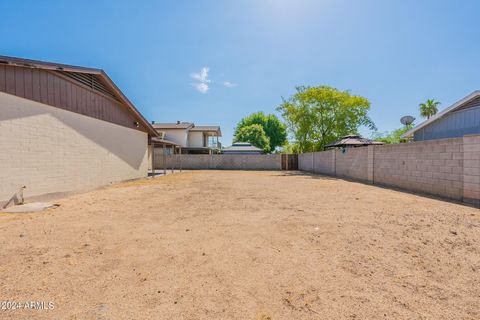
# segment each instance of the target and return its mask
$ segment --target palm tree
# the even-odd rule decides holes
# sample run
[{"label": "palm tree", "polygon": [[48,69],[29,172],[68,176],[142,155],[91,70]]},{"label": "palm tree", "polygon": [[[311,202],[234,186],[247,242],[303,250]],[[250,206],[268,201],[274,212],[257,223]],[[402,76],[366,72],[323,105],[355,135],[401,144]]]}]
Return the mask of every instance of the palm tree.
[{"label": "palm tree", "polygon": [[440,105],[440,102],[436,101],[433,99],[428,99],[425,103],[421,103],[419,106],[420,110],[420,115],[425,118],[429,119],[431,116],[435,115],[438,111],[438,105]]}]

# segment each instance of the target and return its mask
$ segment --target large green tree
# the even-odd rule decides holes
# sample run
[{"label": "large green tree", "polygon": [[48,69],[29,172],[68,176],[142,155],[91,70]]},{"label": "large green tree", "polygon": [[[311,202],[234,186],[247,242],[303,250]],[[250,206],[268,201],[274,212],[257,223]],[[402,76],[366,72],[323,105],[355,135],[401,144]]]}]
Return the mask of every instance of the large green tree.
[{"label": "large green tree", "polygon": [[432,116],[436,114],[438,111],[438,107],[441,103],[433,99],[428,99],[426,102],[419,104],[420,114],[423,117],[428,119]]},{"label": "large green tree", "polygon": [[366,98],[352,94],[348,91],[341,91],[331,87],[326,86],[312,87],[301,86],[296,88],[296,93],[289,100],[284,99],[283,103],[277,108],[282,114],[294,139],[294,143],[298,145],[298,151],[303,152],[322,150],[325,145],[343,136],[350,134],[357,134],[359,126],[365,126],[372,130],[377,130],[374,122],[369,118],[368,113],[370,107],[370,103]]},{"label": "large green tree", "polygon": [[236,136],[242,128],[256,124],[261,126],[269,140],[269,151],[275,151],[276,148],[284,145],[287,141],[287,128],[275,115],[271,114],[267,115],[262,112],[258,112],[250,115],[240,120],[236,127],[235,131],[234,136]]},{"label": "large green tree", "polygon": [[264,150],[264,152],[270,152],[270,147],[269,140],[262,126],[258,124],[254,124],[242,127],[236,132],[234,138],[234,142],[249,142],[254,146]]}]

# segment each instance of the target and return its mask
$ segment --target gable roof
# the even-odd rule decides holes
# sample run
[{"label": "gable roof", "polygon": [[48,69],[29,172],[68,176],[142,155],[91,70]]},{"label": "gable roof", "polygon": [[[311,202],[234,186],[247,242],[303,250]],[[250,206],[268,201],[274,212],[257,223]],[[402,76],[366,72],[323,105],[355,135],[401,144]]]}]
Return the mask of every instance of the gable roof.
[{"label": "gable roof", "polygon": [[109,89],[113,91],[118,99],[125,104],[128,109],[135,119],[144,126],[150,135],[157,136],[157,132],[115,84],[105,72],[104,70],[95,68],[90,68],[63,64],[48,62],[21,58],[5,56],[0,55],[0,63],[3,64],[22,67],[43,69],[46,70],[62,71],[80,73],[97,75],[99,77],[108,85]]},{"label": "gable roof", "polygon": [[417,131],[444,117],[445,116],[450,113],[460,109],[471,101],[480,97],[480,90],[477,90],[460,100],[455,103],[449,107],[443,110],[439,113],[433,116],[429,119],[421,123],[408,131],[401,136],[403,138],[407,138],[413,135]]},{"label": "gable roof", "polygon": [[188,122],[178,122],[176,123],[153,123],[152,126],[156,129],[187,129],[195,126],[193,125],[195,124]]},{"label": "gable roof", "polygon": [[218,132],[220,137],[221,135],[221,131],[220,126],[194,126],[191,130],[191,131],[202,132]]}]

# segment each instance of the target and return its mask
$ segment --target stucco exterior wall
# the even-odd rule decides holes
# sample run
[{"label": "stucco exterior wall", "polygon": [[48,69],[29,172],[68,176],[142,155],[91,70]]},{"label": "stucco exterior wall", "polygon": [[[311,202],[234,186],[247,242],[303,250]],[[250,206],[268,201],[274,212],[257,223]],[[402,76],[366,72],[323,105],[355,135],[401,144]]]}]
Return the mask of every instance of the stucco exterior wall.
[{"label": "stucco exterior wall", "polygon": [[143,132],[57,108],[8,94],[0,93],[0,201],[6,200],[21,186],[26,186],[24,193],[26,197],[50,193],[67,192],[92,188],[124,180],[146,177],[148,168],[148,157],[147,134]]},{"label": "stucco exterior wall", "polygon": [[165,140],[168,140],[176,143],[183,147],[187,147],[188,145],[188,133],[187,129],[162,129],[160,130],[165,132]]},{"label": "stucco exterior wall", "polygon": [[204,147],[204,139],[203,132],[194,131],[190,131],[188,134],[188,147],[193,148],[200,148]]}]

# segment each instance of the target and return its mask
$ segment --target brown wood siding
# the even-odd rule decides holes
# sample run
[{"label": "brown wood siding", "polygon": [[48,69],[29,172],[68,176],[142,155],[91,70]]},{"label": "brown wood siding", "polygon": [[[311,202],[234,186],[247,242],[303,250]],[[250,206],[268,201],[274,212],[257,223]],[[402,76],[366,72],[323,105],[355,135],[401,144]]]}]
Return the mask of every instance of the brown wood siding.
[{"label": "brown wood siding", "polygon": [[127,106],[106,94],[99,92],[61,74],[55,71],[51,71],[17,66],[0,65],[0,91],[56,107],[127,127],[147,132],[146,128],[141,126],[137,128],[133,125],[137,120],[131,113]]}]

